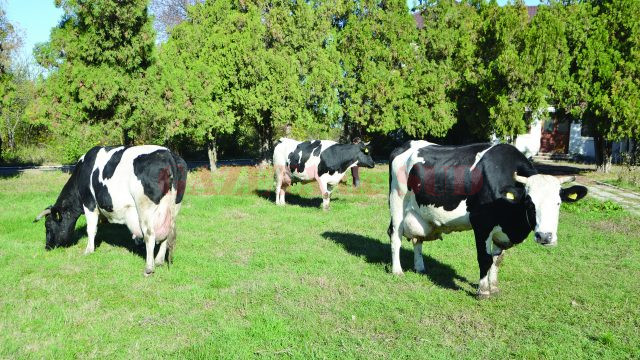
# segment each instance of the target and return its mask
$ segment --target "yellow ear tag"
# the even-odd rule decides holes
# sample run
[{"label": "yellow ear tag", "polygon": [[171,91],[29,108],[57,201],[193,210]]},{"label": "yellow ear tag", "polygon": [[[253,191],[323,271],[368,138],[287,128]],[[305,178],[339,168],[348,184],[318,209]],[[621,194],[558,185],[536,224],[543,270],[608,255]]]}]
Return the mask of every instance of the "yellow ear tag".
[{"label": "yellow ear tag", "polygon": [[515,198],[514,194],[510,192],[507,192],[506,194],[506,198],[510,200],[514,200]]},{"label": "yellow ear tag", "polygon": [[567,196],[567,197],[572,200],[576,200],[577,198],[577,193],[572,193]]},{"label": "yellow ear tag", "polygon": [[370,153],[369,152],[368,148],[364,148],[363,152],[366,154]]}]

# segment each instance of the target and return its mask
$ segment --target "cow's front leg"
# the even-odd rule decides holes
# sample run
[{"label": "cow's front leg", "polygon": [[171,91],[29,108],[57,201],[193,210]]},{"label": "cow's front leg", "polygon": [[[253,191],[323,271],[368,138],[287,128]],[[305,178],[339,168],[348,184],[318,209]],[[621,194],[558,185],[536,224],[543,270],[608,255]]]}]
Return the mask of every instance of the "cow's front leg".
[{"label": "cow's front leg", "polygon": [[489,271],[493,265],[493,256],[487,253],[485,240],[478,237],[476,232],[476,238],[477,258],[479,266],[480,272],[480,278],[477,292],[478,298],[483,299],[490,297],[491,293],[491,289],[489,275]]},{"label": "cow's front leg", "polygon": [[416,272],[419,273],[425,273],[425,267],[422,252],[422,247],[423,241],[414,238],[413,240],[412,238],[414,253],[414,267]]},{"label": "cow's front leg", "polygon": [[146,264],[144,274],[146,276],[150,276],[154,271],[154,258],[155,238],[155,234],[151,232],[145,233],[146,257]]},{"label": "cow's front leg", "polygon": [[495,294],[499,292],[498,283],[498,273],[499,267],[501,263],[505,253],[504,249],[498,256],[492,256],[493,262],[489,270],[489,279],[490,293]]},{"label": "cow's front leg", "polygon": [[86,255],[93,253],[95,249],[95,237],[97,233],[97,227],[99,220],[99,212],[97,208],[90,212],[87,208],[84,208],[85,217],[86,217],[88,239],[87,246],[84,253]]}]

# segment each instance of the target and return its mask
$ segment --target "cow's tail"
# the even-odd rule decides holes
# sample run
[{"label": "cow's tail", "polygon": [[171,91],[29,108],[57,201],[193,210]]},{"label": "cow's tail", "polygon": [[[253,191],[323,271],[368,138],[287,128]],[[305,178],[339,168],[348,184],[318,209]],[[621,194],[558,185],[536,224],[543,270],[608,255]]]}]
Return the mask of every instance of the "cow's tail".
[{"label": "cow's tail", "polygon": [[174,221],[167,239],[167,266],[169,269],[173,261],[173,255],[176,243],[176,230],[175,221]]}]

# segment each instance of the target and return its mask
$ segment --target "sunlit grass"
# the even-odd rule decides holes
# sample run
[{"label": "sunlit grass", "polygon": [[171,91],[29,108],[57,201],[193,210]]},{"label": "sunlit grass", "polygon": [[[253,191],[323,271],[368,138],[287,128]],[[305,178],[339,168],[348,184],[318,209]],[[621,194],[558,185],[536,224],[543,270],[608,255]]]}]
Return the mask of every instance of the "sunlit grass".
[{"label": "sunlit grass", "polygon": [[[410,272],[413,257],[409,243],[403,243],[402,261],[406,276],[398,277],[389,274],[387,175],[384,165],[373,170],[361,169],[364,187],[357,190],[342,184],[334,194],[331,211],[323,213],[315,184],[294,186],[286,207],[276,207],[273,202],[271,171],[254,168],[223,168],[213,176],[204,171],[191,173],[187,193],[178,221],[178,238],[174,266],[160,269],[150,278],[142,277],[144,262],[126,230],[105,224],[99,227],[97,252],[89,256],[81,255],[87,242],[84,233],[73,247],[44,251],[44,225],[30,222],[44,207],[53,203],[68,176],[61,173],[30,173],[0,180],[0,305],[0,358],[156,358],[160,357],[213,358],[281,357],[318,358],[631,358],[640,352],[640,221],[612,206],[601,206],[591,200],[562,209],[558,248],[548,249],[528,241],[508,252],[500,272],[501,295],[488,301],[478,301],[474,296],[478,273],[472,232],[452,234],[424,246],[427,275]],[[84,232],[84,218],[76,226]]]}]

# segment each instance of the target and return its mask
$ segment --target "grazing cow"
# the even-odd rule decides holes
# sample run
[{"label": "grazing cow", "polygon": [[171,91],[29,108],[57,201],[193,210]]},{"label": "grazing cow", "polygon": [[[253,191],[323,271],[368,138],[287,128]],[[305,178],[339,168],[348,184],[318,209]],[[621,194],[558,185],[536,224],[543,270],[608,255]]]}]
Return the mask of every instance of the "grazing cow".
[{"label": "grazing cow", "polygon": [[273,156],[273,163],[275,171],[276,192],[276,204],[284,206],[286,188],[296,182],[308,183],[314,180],[318,183],[323,200],[323,209],[328,211],[331,191],[340,181],[348,169],[354,166],[374,167],[374,162],[371,156],[368,144],[361,143],[357,144],[339,144],[333,141],[325,140],[317,140],[301,142],[286,138],[281,138],[275,148]]},{"label": "grazing cow", "polygon": [[394,274],[402,274],[399,255],[402,236],[412,240],[414,248],[414,264],[416,272],[425,272],[422,254],[422,242],[441,238],[443,233],[473,229],[480,272],[478,296],[482,298],[497,292],[497,274],[504,250],[522,242],[532,230],[539,245],[556,246],[559,211],[561,201],[577,201],[586,195],[587,190],[584,186],[560,187],[563,182],[574,181],[573,177],[556,178],[552,176],[538,174],[531,162],[513,146],[504,144],[476,144],[464,146],[442,146],[423,141],[410,141],[392,152],[390,159],[390,185],[389,200],[391,221],[388,232],[390,237],[392,258],[392,270]]},{"label": "grazing cow", "polygon": [[172,262],[172,254],[176,236],[176,217],[179,211],[186,184],[187,166],[183,159],[163,147],[146,145],[131,147],[94,147],[79,159],[71,176],[63,188],[55,204],[45,209],[34,221],[46,216],[46,250],[68,243],[74,231],[76,222],[80,215],[85,214],[87,225],[88,241],[85,254],[93,253],[95,247],[94,240],[96,235],[99,218],[104,216],[110,223],[125,224],[131,232],[134,238],[143,238],[146,246],[146,257],[145,276],[151,275],[154,271],[154,250],[156,243],[161,244],[155,260],[155,265],[163,265],[166,253],[168,262]]}]

